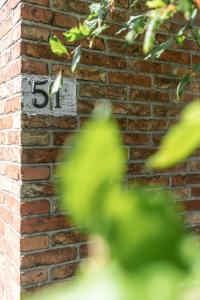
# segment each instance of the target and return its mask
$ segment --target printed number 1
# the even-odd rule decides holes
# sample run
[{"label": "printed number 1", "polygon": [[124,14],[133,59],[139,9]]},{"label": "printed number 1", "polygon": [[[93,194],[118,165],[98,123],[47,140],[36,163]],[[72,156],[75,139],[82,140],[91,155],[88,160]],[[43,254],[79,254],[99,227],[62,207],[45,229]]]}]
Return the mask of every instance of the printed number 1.
[{"label": "printed number 1", "polygon": [[[39,88],[36,87],[48,83],[48,80],[43,80],[45,81],[34,81],[33,84],[32,93],[35,94],[40,94],[44,97],[43,102],[39,103],[38,104],[38,100],[35,98],[33,98],[32,102],[34,107],[39,108],[43,108],[47,106],[49,101],[49,96],[47,92]],[[60,103],[60,97],[59,90],[56,94],[56,104],[55,108],[61,108]]]}]

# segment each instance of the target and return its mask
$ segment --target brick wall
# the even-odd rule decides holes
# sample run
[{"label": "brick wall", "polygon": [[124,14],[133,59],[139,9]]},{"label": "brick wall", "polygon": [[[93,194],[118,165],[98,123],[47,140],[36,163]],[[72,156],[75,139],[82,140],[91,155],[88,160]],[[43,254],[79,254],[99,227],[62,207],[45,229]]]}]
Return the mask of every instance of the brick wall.
[{"label": "brick wall", "polygon": [[[130,47],[125,47],[121,37],[113,34],[127,18],[128,0],[119,0],[117,9],[108,22],[113,24],[102,37],[96,40],[92,50],[85,45],[81,62],[74,75],[70,71],[70,63],[64,58],[53,55],[49,49],[48,38],[49,34],[57,34],[62,38],[63,31],[81,21],[88,10],[88,0],[29,0],[25,1],[3,0],[0,5],[0,51],[1,55],[0,94],[0,149],[0,254],[0,299],[10,300],[19,299],[19,287],[23,290],[31,290],[35,287],[55,281],[66,279],[72,276],[79,261],[87,255],[86,238],[71,226],[70,216],[64,217],[59,209],[53,187],[57,155],[65,139],[69,138],[74,132],[78,131],[89,116],[96,102],[102,99],[111,100],[113,104],[113,113],[118,120],[127,152],[127,183],[130,187],[137,179],[144,183],[156,183],[170,186],[182,196],[187,211],[186,221],[198,231],[200,220],[199,184],[200,180],[198,153],[188,161],[170,170],[160,173],[145,170],[145,159],[157,149],[161,138],[171,124],[176,121],[183,106],[198,95],[199,89],[197,78],[192,82],[191,86],[181,100],[177,101],[175,91],[177,82],[176,75],[181,76],[192,62],[200,63],[200,59],[192,42],[186,44],[180,49],[166,51],[159,62],[143,62],[140,43]],[[31,117],[21,112],[20,84],[19,74],[53,75],[57,73],[62,68],[66,77],[77,77],[78,103],[78,114],[74,117],[36,115]],[[177,19],[168,26],[171,32],[178,27],[181,20]],[[164,28],[158,39],[163,40],[167,33]]]},{"label": "brick wall", "polygon": [[1,70],[0,75],[0,165],[0,299],[13,299],[12,295],[19,295],[20,287],[20,191],[21,185],[20,181],[21,143],[20,101],[18,81],[17,82],[16,77],[20,72],[20,16],[19,1],[9,1],[9,2],[2,0],[0,4],[0,66]]}]

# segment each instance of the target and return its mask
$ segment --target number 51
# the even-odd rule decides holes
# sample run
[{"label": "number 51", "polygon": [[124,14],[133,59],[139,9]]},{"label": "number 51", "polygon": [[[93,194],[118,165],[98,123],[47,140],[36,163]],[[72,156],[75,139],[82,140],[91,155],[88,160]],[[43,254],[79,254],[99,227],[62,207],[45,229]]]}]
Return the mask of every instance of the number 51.
[{"label": "number 51", "polygon": [[[49,80],[45,80],[43,81],[33,81],[32,92],[34,94],[39,94],[43,96],[43,102],[39,103],[37,99],[38,98],[33,98],[32,101],[34,107],[39,108],[43,108],[47,106],[49,101],[49,97],[48,93],[44,90],[40,88],[37,88],[37,86],[41,86],[49,82],[47,81]],[[60,103],[60,95],[59,90],[56,94],[56,103],[55,108],[61,108]]]}]

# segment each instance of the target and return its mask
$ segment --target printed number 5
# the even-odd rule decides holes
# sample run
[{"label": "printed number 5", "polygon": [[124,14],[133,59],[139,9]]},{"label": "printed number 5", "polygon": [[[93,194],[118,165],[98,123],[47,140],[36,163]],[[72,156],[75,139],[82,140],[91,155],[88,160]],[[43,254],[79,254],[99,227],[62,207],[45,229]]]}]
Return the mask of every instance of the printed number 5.
[{"label": "printed number 5", "polygon": [[43,85],[47,83],[48,81],[49,80],[45,80],[43,81],[35,81],[33,82],[33,86],[32,93],[35,94],[41,94],[44,98],[43,102],[42,103],[38,103],[38,101],[35,97],[32,101],[32,102],[34,106],[34,107],[39,108],[43,108],[47,106],[49,100],[49,96],[48,96],[47,92],[41,89],[37,88],[37,85]]}]

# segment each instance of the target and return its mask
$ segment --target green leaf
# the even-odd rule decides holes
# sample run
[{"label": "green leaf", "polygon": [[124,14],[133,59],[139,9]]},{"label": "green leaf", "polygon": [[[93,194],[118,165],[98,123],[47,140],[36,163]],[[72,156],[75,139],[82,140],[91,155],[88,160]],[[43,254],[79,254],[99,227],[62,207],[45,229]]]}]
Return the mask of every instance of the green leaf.
[{"label": "green leaf", "polygon": [[163,53],[163,52],[171,47],[174,41],[174,38],[172,37],[170,38],[166,41],[162,43],[158,46],[153,49],[149,54],[149,55],[145,57],[145,60],[150,59],[155,59],[160,57]]},{"label": "green leaf", "polygon": [[85,24],[79,24],[79,26],[74,27],[64,33],[63,34],[67,41],[70,42],[74,42],[82,39],[89,36],[91,32],[91,29]]},{"label": "green leaf", "polygon": [[54,36],[55,37],[50,37],[49,41],[52,52],[60,56],[64,54],[68,54],[67,48],[65,47],[58,37]]},{"label": "green leaf", "polygon": [[103,226],[104,212],[100,213],[107,198],[110,192],[121,184],[121,177],[124,172],[125,167],[124,162],[124,153],[121,147],[121,143],[116,128],[115,124],[108,116],[108,110],[101,108],[95,113],[96,118],[91,120],[75,138],[72,142],[73,149],[64,160],[59,170],[59,174],[61,178],[61,190],[64,196],[63,207],[66,211],[71,211],[78,223],[88,227],[92,232],[96,230],[102,230]]},{"label": "green leaf", "polygon": [[192,32],[194,33],[195,39],[198,45],[200,46],[200,29],[198,28],[193,29],[195,30],[191,29],[194,30]]},{"label": "green leaf", "polygon": [[99,3],[92,3],[89,7],[91,15],[92,14],[98,14],[101,8],[101,4]]},{"label": "green leaf", "polygon": [[190,17],[192,12],[193,4],[191,0],[179,0],[178,3],[178,10],[179,10],[185,13],[185,16],[189,18]]},{"label": "green leaf", "polygon": [[183,93],[183,92],[185,88],[190,82],[191,79],[190,74],[186,74],[181,80],[178,85],[177,90],[177,98],[179,99]]},{"label": "green leaf", "polygon": [[155,39],[156,30],[158,29],[161,24],[161,19],[160,15],[158,11],[153,11],[151,14],[151,16],[148,25],[145,35],[143,45],[143,49],[144,53],[149,53],[152,49],[154,45]]},{"label": "green leaf", "polygon": [[80,61],[81,55],[81,48],[79,45],[76,49],[75,47],[72,63],[72,67],[71,68],[72,72],[74,72],[77,66]]},{"label": "green leaf", "polygon": [[193,70],[199,72],[200,72],[200,64],[193,64],[192,67]]},{"label": "green leaf", "polygon": [[182,45],[185,40],[186,36],[185,38],[185,35],[178,35],[177,34],[176,39],[177,44]]},{"label": "green leaf", "polygon": [[160,148],[156,154],[149,159],[149,165],[154,168],[159,168],[159,169],[171,167],[177,163],[182,161],[192,154],[193,151],[199,147],[200,143],[200,101],[196,101],[191,104],[183,111],[180,122],[174,126],[172,128],[169,132],[164,138]]},{"label": "green leaf", "polygon": [[63,87],[63,79],[62,72],[59,72],[57,76],[56,77],[55,81],[53,83],[50,87],[50,91],[49,92],[50,96],[54,95],[55,94],[59,91],[59,89]]},{"label": "green leaf", "polygon": [[155,8],[153,9],[163,7],[167,4],[163,1],[161,0],[150,0],[152,1],[147,1],[146,3],[149,8]]}]

